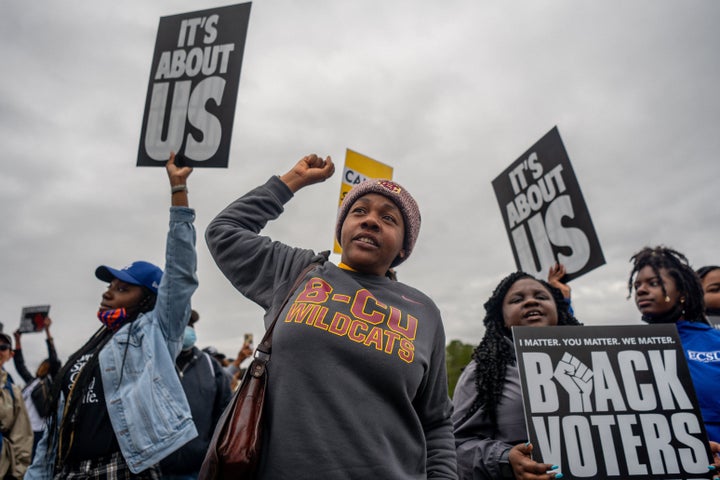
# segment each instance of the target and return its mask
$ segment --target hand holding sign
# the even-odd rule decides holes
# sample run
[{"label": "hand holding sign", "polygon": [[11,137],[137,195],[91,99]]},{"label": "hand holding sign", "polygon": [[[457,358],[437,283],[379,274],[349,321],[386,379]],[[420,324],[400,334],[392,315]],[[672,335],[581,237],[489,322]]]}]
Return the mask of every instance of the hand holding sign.
[{"label": "hand holding sign", "polygon": [[[52,321],[49,316],[45,316],[42,320],[42,325],[38,325],[38,329],[32,330],[33,332],[38,331],[38,332],[43,330],[46,332],[46,336],[48,340],[52,340],[52,337],[50,333],[50,328]],[[15,350],[22,350],[21,338],[23,332],[28,332],[21,329],[23,328],[19,328],[13,332],[13,334],[15,341]]]},{"label": "hand holding sign", "polygon": [[571,297],[571,290],[570,286],[563,282],[563,279],[566,275],[566,269],[564,265],[560,263],[556,263],[550,267],[548,274],[547,281],[550,285],[560,290],[564,298],[569,300]]},{"label": "hand holding sign", "polygon": [[556,471],[558,467],[554,465],[536,462],[531,457],[533,446],[529,442],[526,444],[520,444],[513,447],[510,451],[508,456],[508,460],[513,471],[514,478],[519,479],[523,479],[527,478],[532,479],[543,479],[564,478],[560,472]]},{"label": "hand holding sign", "polygon": [[720,443],[710,441],[709,443],[712,454],[713,462],[707,469],[712,470],[719,473],[714,474],[712,478],[716,480],[720,479]]},{"label": "hand holding sign", "polygon": [[539,278],[556,262],[563,263],[567,269],[567,282],[605,263],[603,254],[575,174],[556,126],[525,152],[492,181],[518,269]]}]

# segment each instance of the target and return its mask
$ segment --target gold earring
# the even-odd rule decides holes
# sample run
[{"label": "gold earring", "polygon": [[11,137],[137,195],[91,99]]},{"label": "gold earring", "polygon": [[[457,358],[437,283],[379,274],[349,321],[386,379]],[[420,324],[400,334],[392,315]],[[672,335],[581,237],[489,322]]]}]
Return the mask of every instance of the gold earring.
[{"label": "gold earring", "polygon": [[670,302],[670,298],[669,295],[666,295],[665,300],[666,303],[669,303]]}]

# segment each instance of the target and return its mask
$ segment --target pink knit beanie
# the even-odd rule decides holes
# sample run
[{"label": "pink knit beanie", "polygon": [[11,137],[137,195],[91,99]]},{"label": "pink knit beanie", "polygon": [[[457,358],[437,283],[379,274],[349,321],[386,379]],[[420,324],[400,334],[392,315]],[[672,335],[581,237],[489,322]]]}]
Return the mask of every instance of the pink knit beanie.
[{"label": "pink knit beanie", "polygon": [[370,193],[375,193],[385,196],[394,202],[401,212],[404,223],[404,237],[403,248],[405,252],[404,257],[397,256],[390,267],[397,266],[410,256],[419,234],[421,222],[421,216],[417,204],[408,191],[395,182],[385,179],[370,179],[362,182],[351,189],[345,196],[338,212],[336,228],[336,237],[339,244],[340,240],[342,227],[351,206],[361,197]]}]

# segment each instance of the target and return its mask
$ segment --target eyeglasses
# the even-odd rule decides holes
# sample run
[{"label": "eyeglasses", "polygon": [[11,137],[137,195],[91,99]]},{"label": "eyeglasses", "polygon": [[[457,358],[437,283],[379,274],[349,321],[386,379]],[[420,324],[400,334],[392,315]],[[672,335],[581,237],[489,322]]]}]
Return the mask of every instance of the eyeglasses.
[{"label": "eyeglasses", "polygon": [[7,344],[0,344],[0,351],[4,351],[12,349],[11,348],[11,346]]}]

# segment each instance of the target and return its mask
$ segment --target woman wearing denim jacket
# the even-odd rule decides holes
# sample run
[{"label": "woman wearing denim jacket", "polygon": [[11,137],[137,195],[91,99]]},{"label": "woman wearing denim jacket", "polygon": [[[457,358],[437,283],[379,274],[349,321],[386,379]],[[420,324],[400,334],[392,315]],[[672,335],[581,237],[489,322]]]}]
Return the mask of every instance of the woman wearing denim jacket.
[{"label": "woman wearing denim jacket", "polygon": [[186,182],[192,168],[176,166],[172,153],[166,167],[171,186],[170,230],[167,237],[165,273],[152,263],[138,261],[120,270],[99,266],[94,274],[110,284],[103,295],[97,315],[103,325],[83,347],[71,356],[58,374],[50,401],[58,416],[51,416],[46,432],[39,444],[33,463],[27,472],[25,479],[97,479],[102,478],[133,479],[160,479],[159,461],[197,435],[183,390],[175,370],[175,359],[181,348],[184,329],[190,315],[190,298],[197,287],[194,212],[188,205]]}]

